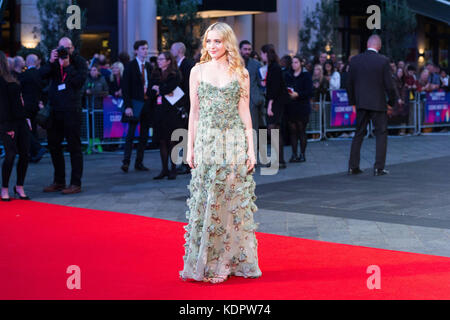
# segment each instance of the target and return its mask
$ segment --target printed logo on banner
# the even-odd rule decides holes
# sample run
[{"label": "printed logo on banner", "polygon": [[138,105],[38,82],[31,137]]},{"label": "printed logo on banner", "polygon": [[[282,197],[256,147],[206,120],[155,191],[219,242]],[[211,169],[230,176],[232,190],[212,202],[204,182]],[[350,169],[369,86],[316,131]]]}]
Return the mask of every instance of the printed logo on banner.
[{"label": "printed logo on banner", "polygon": [[350,127],[356,125],[356,110],[354,106],[350,106],[348,100],[348,96],[346,90],[333,90],[332,93],[331,105],[330,120],[330,127]]},{"label": "printed logo on banner", "polygon": [[[128,124],[121,122],[122,117],[122,113],[123,99],[117,99],[110,96],[108,96],[103,98],[103,138],[122,138],[126,137],[128,129]],[[135,136],[137,136],[139,132],[139,124],[136,129]]]},{"label": "printed logo on banner", "polygon": [[436,91],[427,93],[425,108],[425,123],[430,124],[446,123],[450,123],[450,109],[449,107],[450,95],[444,91]]}]

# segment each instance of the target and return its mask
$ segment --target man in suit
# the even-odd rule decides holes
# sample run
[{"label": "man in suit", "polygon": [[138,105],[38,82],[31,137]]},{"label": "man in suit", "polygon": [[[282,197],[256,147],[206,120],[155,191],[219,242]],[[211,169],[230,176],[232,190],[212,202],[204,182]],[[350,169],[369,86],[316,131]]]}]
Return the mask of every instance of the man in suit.
[{"label": "man in suit", "polygon": [[[367,132],[366,127],[371,119],[375,127],[374,131],[376,138],[376,160],[374,166],[374,175],[378,176],[387,174],[389,172],[384,169],[385,165],[387,146],[387,113],[391,111],[397,97],[392,79],[389,61],[386,57],[378,53],[381,48],[381,38],[377,35],[371,35],[368,40],[366,51],[352,58],[350,62],[348,89],[348,94],[350,105],[356,105],[357,113],[356,122],[356,131],[352,143],[349,164],[348,174],[358,174],[363,171],[359,168],[360,160],[360,151],[363,140]],[[388,96],[388,102],[386,102],[386,96]]]},{"label": "man in suit", "polygon": [[38,69],[39,58],[34,54],[29,54],[26,58],[25,62],[27,67],[26,71],[25,71],[19,75],[19,80],[21,84],[25,111],[28,118],[31,120],[32,132],[30,132],[30,161],[35,163],[40,161],[47,150],[41,146],[38,140],[36,123],[35,119],[37,114],[40,109],[39,106],[42,99],[44,84],[40,77]]},{"label": "man in suit", "polygon": [[[260,119],[264,119],[263,113],[265,101],[263,90],[261,83],[261,75],[259,69],[261,68],[261,64],[256,60],[249,57],[252,51],[252,47],[251,43],[247,40],[242,40],[239,45],[241,55],[244,60],[247,71],[248,69],[250,80],[250,110],[252,121],[252,128],[256,131],[258,140],[259,136],[258,132],[260,124]],[[257,141],[256,145],[258,148],[259,144]]]},{"label": "man in suit", "polygon": [[[182,79],[181,88],[185,94],[183,98],[183,106],[185,107],[186,115],[186,119],[183,121],[184,125],[184,129],[188,130],[188,117],[190,108],[189,89],[189,84],[190,74],[191,70],[195,64],[195,62],[189,58],[185,57],[186,49],[185,45],[181,42],[173,43],[170,50],[172,55],[176,58],[178,67],[182,75]],[[186,174],[190,173],[190,169],[185,160],[177,171],[178,174]]]},{"label": "man in suit", "polygon": [[135,163],[135,170],[140,171],[149,171],[149,169],[143,165],[144,152],[148,141],[152,107],[151,100],[151,96],[150,79],[152,70],[150,64],[146,59],[148,55],[148,43],[145,39],[134,42],[134,47],[136,58],[129,63],[125,68],[123,75],[122,86],[122,91],[124,102],[125,114],[130,117],[133,116],[133,109],[132,100],[145,102],[141,112],[138,123],[129,123],[124,150],[124,155],[123,164],[121,168],[124,173],[128,172],[130,163],[134,136],[137,125],[140,124],[140,132],[139,141]]},{"label": "man in suit", "polygon": [[263,88],[261,85],[261,75],[258,68],[261,68],[261,64],[256,60],[249,57],[252,52],[252,45],[249,40],[244,40],[239,43],[239,50],[243,59],[244,59],[245,65],[250,77],[250,112],[252,119],[252,126],[258,134],[259,124],[260,126],[259,120],[263,118],[262,114],[264,107],[264,97]]}]

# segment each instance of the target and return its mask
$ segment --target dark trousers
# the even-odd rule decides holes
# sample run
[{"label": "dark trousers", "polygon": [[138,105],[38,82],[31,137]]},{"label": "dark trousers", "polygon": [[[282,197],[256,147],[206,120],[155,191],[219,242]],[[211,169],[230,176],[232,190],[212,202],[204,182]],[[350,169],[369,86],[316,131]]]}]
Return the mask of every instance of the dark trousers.
[{"label": "dark trousers", "polygon": [[30,151],[29,153],[31,157],[33,157],[37,155],[38,153],[42,148],[41,144],[39,143],[37,129],[37,125],[34,119],[31,122],[32,127],[32,131],[29,132],[30,138]]},{"label": "dark trousers", "polygon": [[[146,148],[149,136],[150,114],[149,107],[144,106],[143,110],[141,114],[139,124],[140,124],[139,141],[137,149],[137,153],[135,162],[135,166],[137,165],[141,165],[143,162],[145,148]],[[136,128],[138,123],[129,123],[128,128],[125,145],[124,146],[124,155],[123,164],[130,165],[133,144]]]},{"label": "dark trousers", "polygon": [[388,135],[387,124],[387,113],[384,111],[378,111],[359,109],[357,111],[356,123],[356,130],[355,135],[352,141],[349,164],[349,168],[358,168],[360,163],[360,152],[363,140],[367,133],[367,125],[371,119],[375,127],[374,132],[376,139],[376,157],[374,167],[376,169],[384,169],[385,165],[387,146],[387,139]]},{"label": "dark trousers", "polygon": [[52,126],[47,130],[48,140],[48,145],[54,169],[54,183],[65,185],[65,160],[64,158],[62,142],[66,139],[71,162],[71,185],[81,186],[81,180],[83,168],[83,159],[80,133],[81,135],[81,110],[69,110],[67,111],[54,111],[52,115]]},{"label": "dark trousers", "polygon": [[16,185],[23,186],[28,166],[29,158],[28,154],[29,146],[29,130],[28,124],[24,121],[20,121],[14,130],[14,138],[4,132],[1,132],[1,136],[5,151],[5,158],[2,167],[2,188],[8,188],[10,176],[13,168],[16,155],[18,154],[19,158],[17,166],[17,180]]}]

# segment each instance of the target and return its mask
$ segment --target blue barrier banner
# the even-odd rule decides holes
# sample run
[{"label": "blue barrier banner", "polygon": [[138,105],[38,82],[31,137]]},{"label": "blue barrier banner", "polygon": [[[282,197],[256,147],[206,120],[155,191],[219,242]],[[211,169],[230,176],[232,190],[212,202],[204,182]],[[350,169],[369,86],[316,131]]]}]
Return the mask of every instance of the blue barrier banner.
[{"label": "blue barrier banner", "polygon": [[424,109],[425,115],[425,123],[429,124],[450,123],[450,107],[449,109],[450,94],[445,92],[446,91],[436,91],[427,93],[426,97],[425,110]]},{"label": "blue barrier banner", "polygon": [[350,106],[348,100],[348,96],[346,90],[333,90],[331,96],[331,101],[330,124],[331,127],[348,127],[356,125],[356,110],[355,106]]},{"label": "blue barrier banner", "polygon": [[[128,124],[121,122],[122,115],[122,111],[123,99],[117,99],[110,96],[108,96],[103,98],[103,138],[125,138],[127,134],[128,128]],[[136,129],[135,136],[137,136],[139,131],[139,124]]]}]

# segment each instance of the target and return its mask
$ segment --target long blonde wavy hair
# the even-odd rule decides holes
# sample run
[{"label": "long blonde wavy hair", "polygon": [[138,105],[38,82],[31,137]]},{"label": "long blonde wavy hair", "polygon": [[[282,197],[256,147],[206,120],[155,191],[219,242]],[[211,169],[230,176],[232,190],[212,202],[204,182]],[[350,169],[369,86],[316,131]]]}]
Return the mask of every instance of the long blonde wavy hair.
[{"label": "long blonde wavy hair", "polygon": [[236,37],[234,32],[231,27],[227,24],[222,22],[218,22],[209,26],[205,32],[202,39],[202,45],[200,63],[201,64],[211,61],[212,57],[210,56],[206,47],[207,37],[209,31],[214,30],[218,32],[221,36],[226,51],[227,59],[229,66],[229,73],[232,75],[237,73],[238,80],[240,84],[240,92],[241,96],[246,96],[248,94],[244,88],[244,82],[248,76],[243,59],[240,54]]}]

